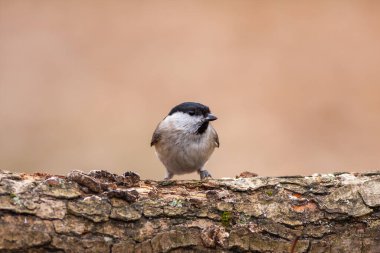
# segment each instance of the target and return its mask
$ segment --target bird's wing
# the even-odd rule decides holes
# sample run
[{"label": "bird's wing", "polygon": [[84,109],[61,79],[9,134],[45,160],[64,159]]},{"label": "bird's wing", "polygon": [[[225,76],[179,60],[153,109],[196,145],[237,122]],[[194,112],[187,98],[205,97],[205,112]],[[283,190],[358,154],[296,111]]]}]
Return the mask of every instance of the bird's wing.
[{"label": "bird's wing", "polygon": [[219,141],[219,138],[217,133],[215,129],[213,128],[212,128],[214,135],[213,134],[215,144],[217,148],[218,146],[218,149],[220,145]]},{"label": "bird's wing", "polygon": [[154,132],[151,140],[150,146],[152,146],[156,144],[160,141],[161,137],[161,133],[158,130],[158,125]]}]

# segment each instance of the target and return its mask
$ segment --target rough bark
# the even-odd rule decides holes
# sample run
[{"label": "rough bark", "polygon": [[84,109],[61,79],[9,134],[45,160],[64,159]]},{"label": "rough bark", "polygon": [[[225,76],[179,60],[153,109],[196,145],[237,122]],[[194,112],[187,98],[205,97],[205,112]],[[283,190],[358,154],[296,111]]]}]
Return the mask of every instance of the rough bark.
[{"label": "rough bark", "polygon": [[94,171],[88,174],[78,171],[71,172],[67,177],[42,174],[30,175],[0,171],[0,252],[196,252],[291,252],[293,247],[293,252],[380,252],[380,172],[359,174],[345,173],[322,175],[271,178],[265,177],[241,177],[234,179],[228,179],[197,181],[177,181],[159,182],[146,180],[142,182],[135,173],[126,173],[120,176],[103,171]]}]

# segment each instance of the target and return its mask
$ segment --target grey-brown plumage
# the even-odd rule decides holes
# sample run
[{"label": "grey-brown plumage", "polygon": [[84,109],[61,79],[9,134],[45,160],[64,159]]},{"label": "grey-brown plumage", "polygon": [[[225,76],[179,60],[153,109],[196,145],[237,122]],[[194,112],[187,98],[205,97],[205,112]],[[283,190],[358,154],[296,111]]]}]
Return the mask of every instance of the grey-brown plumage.
[{"label": "grey-brown plumage", "polygon": [[165,179],[171,179],[173,175],[190,173],[197,171],[200,175],[201,179],[212,176],[204,168],[204,166],[216,147],[219,147],[219,141],[217,133],[209,122],[217,119],[210,111],[208,107],[198,103],[188,102],[176,106],[170,111],[168,116],[164,120],[160,122],[153,134],[151,142],[151,146],[155,146],[156,152],[160,160],[165,166],[167,171]]}]

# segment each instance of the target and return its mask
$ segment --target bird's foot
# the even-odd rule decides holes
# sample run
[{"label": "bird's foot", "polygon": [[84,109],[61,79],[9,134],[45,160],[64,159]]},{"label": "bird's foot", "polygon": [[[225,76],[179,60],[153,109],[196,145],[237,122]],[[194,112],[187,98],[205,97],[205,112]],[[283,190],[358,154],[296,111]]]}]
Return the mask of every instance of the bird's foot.
[{"label": "bird's foot", "polygon": [[173,175],[172,173],[168,172],[167,171],[164,179],[164,181],[170,181],[168,180],[172,179]]},{"label": "bird's foot", "polygon": [[199,170],[200,179],[202,180],[208,178],[212,178],[211,174],[206,170],[201,170],[200,172]]}]

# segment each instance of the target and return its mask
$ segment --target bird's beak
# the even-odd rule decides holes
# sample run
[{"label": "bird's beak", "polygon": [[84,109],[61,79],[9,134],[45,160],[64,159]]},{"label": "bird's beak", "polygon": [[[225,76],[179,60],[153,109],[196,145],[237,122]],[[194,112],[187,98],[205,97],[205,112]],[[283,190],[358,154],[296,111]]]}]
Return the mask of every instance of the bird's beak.
[{"label": "bird's beak", "polygon": [[217,117],[210,113],[209,113],[205,119],[207,121],[213,121],[217,119]]}]

